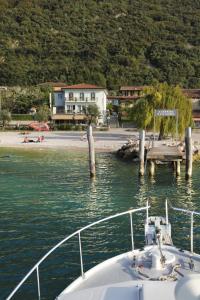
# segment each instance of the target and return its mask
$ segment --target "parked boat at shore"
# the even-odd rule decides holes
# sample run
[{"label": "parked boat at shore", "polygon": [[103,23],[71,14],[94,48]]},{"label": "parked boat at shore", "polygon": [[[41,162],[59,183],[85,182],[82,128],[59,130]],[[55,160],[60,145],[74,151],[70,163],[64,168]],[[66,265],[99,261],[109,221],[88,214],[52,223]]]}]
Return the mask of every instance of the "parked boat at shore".
[{"label": "parked boat at shore", "polygon": [[[172,244],[171,227],[168,216],[168,204],[166,200],[165,211],[165,217],[157,216],[149,216],[149,204],[147,201],[146,206],[110,216],[83,227],[64,239],[50,250],[28,273],[7,298],[7,300],[13,299],[14,296],[32,273],[36,272],[37,276],[38,299],[41,299],[39,268],[43,261],[58,248],[74,236],[78,236],[80,257],[80,266],[81,276],[77,279],[58,295],[57,300],[76,300],[80,299],[101,300],[117,300],[121,299],[128,300],[189,300],[199,299],[200,295],[200,287],[199,283],[200,277],[200,255],[195,253],[193,247],[193,221],[194,215],[200,215],[199,212],[173,207],[170,209],[189,215],[191,219],[190,240],[191,249],[189,251],[178,248]],[[84,272],[81,237],[82,232],[96,225],[124,215],[129,215],[130,219],[130,236],[132,248],[131,251],[121,254],[105,261],[86,272]],[[134,242],[133,219],[133,215],[142,212],[146,213],[144,228],[145,236],[145,243],[143,249],[135,249]]]}]

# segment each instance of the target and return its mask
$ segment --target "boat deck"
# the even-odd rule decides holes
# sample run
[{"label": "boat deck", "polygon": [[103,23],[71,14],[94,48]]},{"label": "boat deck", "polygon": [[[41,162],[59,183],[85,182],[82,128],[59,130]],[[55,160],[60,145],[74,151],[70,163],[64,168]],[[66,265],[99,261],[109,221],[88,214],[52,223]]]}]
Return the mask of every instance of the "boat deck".
[{"label": "boat deck", "polygon": [[152,268],[151,257],[151,250],[157,246],[147,246],[143,251],[134,250],[136,251],[126,253],[108,260],[98,265],[86,273],[84,279],[79,278],[63,291],[57,299],[60,300],[72,300],[77,299],[86,300],[116,300],[120,299],[129,300],[129,299],[136,300],[147,300],[151,299],[160,300],[175,300],[174,291],[177,282],[186,275],[191,274],[200,274],[200,255],[193,255],[189,252],[180,250],[172,246],[163,246],[162,249],[169,257],[173,257],[176,259],[171,263],[169,263],[167,267],[160,270],[158,269]]}]

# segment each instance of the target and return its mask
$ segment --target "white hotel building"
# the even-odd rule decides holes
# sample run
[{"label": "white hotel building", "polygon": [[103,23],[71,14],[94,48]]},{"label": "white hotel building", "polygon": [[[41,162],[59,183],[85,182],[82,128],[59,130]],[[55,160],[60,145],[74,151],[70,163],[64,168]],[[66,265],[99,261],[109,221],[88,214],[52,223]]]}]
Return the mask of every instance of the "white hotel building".
[{"label": "white hotel building", "polygon": [[89,84],[76,84],[78,85],[64,86],[60,87],[60,89],[56,90],[54,88],[54,96],[52,100],[53,101],[52,106],[52,119],[55,123],[59,124],[68,123],[72,123],[81,124],[86,122],[86,116],[84,113],[84,106],[86,109],[88,105],[95,103],[98,107],[100,112],[100,116],[97,123],[102,124],[106,123],[106,110],[107,94],[107,90],[104,88]]}]

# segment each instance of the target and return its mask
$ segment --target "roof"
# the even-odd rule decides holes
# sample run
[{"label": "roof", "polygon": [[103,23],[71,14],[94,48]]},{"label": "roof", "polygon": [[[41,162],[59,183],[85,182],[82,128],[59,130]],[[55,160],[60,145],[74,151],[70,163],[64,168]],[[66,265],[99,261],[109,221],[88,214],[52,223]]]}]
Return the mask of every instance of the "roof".
[{"label": "roof", "polygon": [[195,110],[193,111],[192,112],[192,117],[195,118],[200,118],[200,111],[196,110]]},{"label": "roof", "polygon": [[83,83],[78,84],[65,86],[64,85],[63,89],[100,89],[105,90],[105,89],[104,87],[100,87],[95,85]]},{"label": "roof", "polygon": [[183,93],[189,97],[192,98],[199,98],[200,100],[200,89],[183,89]]},{"label": "roof", "polygon": [[124,96],[118,95],[120,96],[107,96],[107,99],[112,100],[121,100],[125,101],[132,100],[136,100],[142,97],[137,95],[129,96]]},{"label": "roof", "polygon": [[120,89],[120,91],[135,91],[140,90],[138,91],[144,90],[145,86],[121,86]]},{"label": "roof", "polygon": [[81,120],[81,121],[85,120],[86,115],[84,114],[71,114],[67,113],[69,114],[56,114],[52,115],[52,120]]}]

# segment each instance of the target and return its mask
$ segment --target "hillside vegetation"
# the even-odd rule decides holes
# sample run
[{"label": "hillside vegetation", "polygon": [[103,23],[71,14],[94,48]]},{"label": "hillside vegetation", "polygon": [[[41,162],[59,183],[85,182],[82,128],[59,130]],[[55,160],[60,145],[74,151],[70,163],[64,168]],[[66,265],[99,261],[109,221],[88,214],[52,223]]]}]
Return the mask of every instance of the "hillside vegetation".
[{"label": "hillside vegetation", "polygon": [[80,82],[88,82],[104,86],[110,89],[115,89],[119,86],[132,84],[137,85],[150,84],[156,79],[161,82],[166,81],[170,84],[179,84],[185,87],[200,88],[200,9],[199,0],[82,0],[0,0],[0,85],[31,85],[47,81],[63,81],[70,84]]}]

